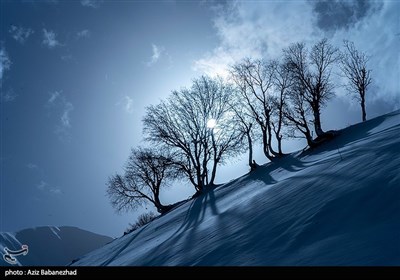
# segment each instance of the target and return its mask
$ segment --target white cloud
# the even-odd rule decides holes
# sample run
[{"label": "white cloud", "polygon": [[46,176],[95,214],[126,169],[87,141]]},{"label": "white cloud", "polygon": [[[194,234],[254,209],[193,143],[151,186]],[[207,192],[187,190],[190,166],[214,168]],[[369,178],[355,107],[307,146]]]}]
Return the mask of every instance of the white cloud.
[{"label": "white cloud", "polygon": [[59,140],[68,141],[70,138],[70,128],[72,127],[71,122],[71,112],[75,109],[72,103],[68,101],[61,91],[55,91],[50,93],[50,96],[45,105],[50,109],[54,111],[61,112],[59,116],[59,121],[55,128],[54,133],[61,139]]},{"label": "white cloud", "polygon": [[81,0],[81,5],[86,7],[97,8],[100,6],[100,2],[102,1],[94,0]]},{"label": "white cloud", "polygon": [[1,100],[7,103],[7,102],[11,102],[15,101],[15,100],[18,96],[14,91],[13,89],[9,89],[6,91],[1,93]]},{"label": "white cloud", "polygon": [[149,62],[146,63],[148,64],[146,65],[151,66],[158,62],[163,52],[164,52],[164,48],[156,45],[154,44],[152,44],[152,55]]},{"label": "white cloud", "polygon": [[86,38],[90,37],[90,31],[87,29],[83,29],[85,30],[82,30],[78,32],[77,33],[77,37],[78,39],[82,38]]},{"label": "white cloud", "polygon": [[1,47],[0,50],[0,82],[2,81],[5,71],[10,69],[11,65],[11,61],[4,47]]},{"label": "white cloud", "polygon": [[38,167],[36,164],[32,163],[28,163],[26,166],[27,168],[32,169],[37,169]]},{"label": "white cloud", "polygon": [[55,91],[50,93],[50,97],[47,102],[49,105],[53,105],[58,98],[60,97],[61,93],[60,91]]},{"label": "white cloud", "polygon": [[22,44],[34,33],[34,30],[30,28],[18,27],[14,25],[11,25],[9,32],[14,39],[18,42]]},{"label": "white cloud", "polygon": [[60,42],[56,39],[57,34],[54,31],[50,30],[43,29],[43,39],[42,44],[49,48],[50,49],[52,49],[58,46],[61,46]]},{"label": "white cloud", "polygon": [[315,32],[311,18],[312,12],[311,6],[299,1],[285,2],[287,1],[274,1],[244,2],[236,1],[231,3],[223,8],[217,9],[217,15],[214,20],[214,26],[220,39],[220,44],[212,51],[207,53],[201,58],[195,61],[193,65],[194,70],[202,72],[211,75],[218,75],[226,76],[230,65],[246,57],[259,58],[264,56],[275,57],[280,53],[281,49],[296,41],[303,41],[308,38],[312,37]]},{"label": "white cloud", "polygon": [[[373,71],[373,83],[379,87],[373,92],[371,86],[371,94],[383,98],[396,100],[396,96],[400,95],[399,77],[400,73],[400,56],[398,51],[400,47],[398,24],[400,1],[385,1],[381,3],[370,2],[362,13],[344,25],[337,25],[333,28],[320,28],[318,21],[318,16],[314,8],[316,2],[304,0],[305,1],[253,1],[249,2],[241,1],[230,2],[222,8],[216,9],[216,15],[214,21],[214,26],[220,41],[218,46],[193,62],[193,69],[202,73],[226,76],[230,65],[246,57],[259,58],[276,58],[281,55],[281,50],[294,42],[304,42],[309,46],[325,36],[336,46],[341,46],[343,39],[348,39],[354,42],[357,47],[371,55],[370,66]],[[340,12],[334,10],[330,12],[338,13],[341,17]],[[353,6],[349,5],[343,8],[349,9]],[[337,91],[344,90],[337,87]],[[332,15],[331,20],[336,19]]]},{"label": "white cloud", "polygon": [[55,194],[53,195],[58,195],[62,194],[62,190],[58,187],[52,187],[46,182],[42,180],[39,184],[36,185],[36,188],[42,192],[46,193]]},{"label": "white cloud", "polygon": [[73,58],[74,57],[70,54],[66,54],[61,56],[61,60],[66,61],[66,62],[72,60]]},{"label": "white cloud", "polygon": [[42,190],[40,191],[45,191],[48,186],[48,185],[45,181],[41,181],[40,183],[36,185],[37,189]]},{"label": "white cloud", "polygon": [[115,104],[116,106],[120,106],[124,108],[125,112],[129,114],[132,114],[134,109],[133,106],[133,99],[127,95],[123,97],[121,101],[120,101]]},{"label": "white cloud", "polygon": [[57,187],[52,187],[54,188],[50,188],[49,191],[49,192],[53,194],[58,195],[62,194],[62,193],[61,189]]},{"label": "white cloud", "polygon": [[61,116],[61,123],[63,127],[67,128],[71,127],[70,122],[70,113],[74,108],[71,102],[66,102],[64,106],[64,108],[63,112]]},{"label": "white cloud", "polygon": [[125,110],[128,113],[133,113],[133,99],[128,96],[125,96],[124,98],[125,106],[124,104]]}]

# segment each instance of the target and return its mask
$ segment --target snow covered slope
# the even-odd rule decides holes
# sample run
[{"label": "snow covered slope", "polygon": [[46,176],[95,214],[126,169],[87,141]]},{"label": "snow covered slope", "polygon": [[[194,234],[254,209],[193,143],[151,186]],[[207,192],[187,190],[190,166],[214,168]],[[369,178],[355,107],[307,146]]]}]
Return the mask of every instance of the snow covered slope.
[{"label": "snow covered slope", "polygon": [[[102,246],[113,239],[109,237],[100,235],[74,227],[52,227],[46,226],[22,230],[15,233],[0,233],[0,252],[4,255],[4,247],[13,250],[21,249],[21,245],[28,245],[29,251],[26,256],[15,256],[18,261],[17,265],[34,266],[65,265],[69,263],[74,259]],[[9,264],[3,260],[3,255],[1,255],[0,266],[8,266]]]},{"label": "snow covered slope", "polygon": [[400,110],[393,113],[343,129],[338,137],[312,151],[300,152],[288,156],[279,162],[268,164],[227,184],[220,186],[193,200],[189,201],[138,230],[126,235],[83,257],[73,265],[213,265],[400,265]]}]

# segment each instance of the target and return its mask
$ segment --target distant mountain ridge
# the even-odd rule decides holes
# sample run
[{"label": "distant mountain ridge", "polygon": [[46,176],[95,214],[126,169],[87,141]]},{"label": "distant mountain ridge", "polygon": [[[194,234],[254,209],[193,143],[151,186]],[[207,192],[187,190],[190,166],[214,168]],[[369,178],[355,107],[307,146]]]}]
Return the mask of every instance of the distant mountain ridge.
[{"label": "distant mountain ridge", "polygon": [[110,237],[101,235],[75,227],[65,226],[60,227],[50,226],[45,226],[26,229],[14,233],[6,232],[0,233],[0,251],[1,253],[0,266],[12,266],[2,258],[5,253],[4,248],[6,247],[11,250],[20,250],[22,245],[28,245],[28,255],[24,255],[16,256],[17,262],[15,265],[30,266],[57,266],[66,265],[76,258],[81,256],[106,244],[114,240]]}]

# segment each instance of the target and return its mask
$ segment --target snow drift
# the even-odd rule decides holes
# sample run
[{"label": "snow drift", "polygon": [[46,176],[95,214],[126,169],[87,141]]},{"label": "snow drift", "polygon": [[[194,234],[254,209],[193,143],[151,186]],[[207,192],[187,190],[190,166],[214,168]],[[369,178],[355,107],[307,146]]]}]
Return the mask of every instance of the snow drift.
[{"label": "snow drift", "polygon": [[110,243],[103,247],[88,254],[72,264],[75,265],[102,266],[106,265],[119,266],[155,265],[160,266],[191,265],[251,265],[400,265],[400,110],[342,130],[336,138],[311,151],[302,151],[289,155],[278,162],[268,164],[227,184],[211,189],[203,195],[187,202],[143,227]]},{"label": "snow drift", "polygon": [[[0,233],[0,251],[4,255],[4,247],[13,250],[21,249],[21,245],[28,245],[29,251],[26,256],[17,256],[17,265],[32,266],[54,266],[65,265],[69,263],[74,259],[93,250],[98,248],[111,241],[112,238],[87,231],[74,227],[62,227],[47,226],[43,227],[32,228],[19,231],[15,233]],[[0,266],[6,266],[10,265],[1,258]]]}]

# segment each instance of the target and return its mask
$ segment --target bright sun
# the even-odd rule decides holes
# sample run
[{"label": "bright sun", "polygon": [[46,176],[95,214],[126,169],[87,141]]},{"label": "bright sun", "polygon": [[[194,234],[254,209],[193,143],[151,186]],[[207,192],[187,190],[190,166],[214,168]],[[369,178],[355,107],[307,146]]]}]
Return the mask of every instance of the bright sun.
[{"label": "bright sun", "polygon": [[213,129],[216,125],[217,121],[214,119],[209,119],[207,122],[207,128]]}]

